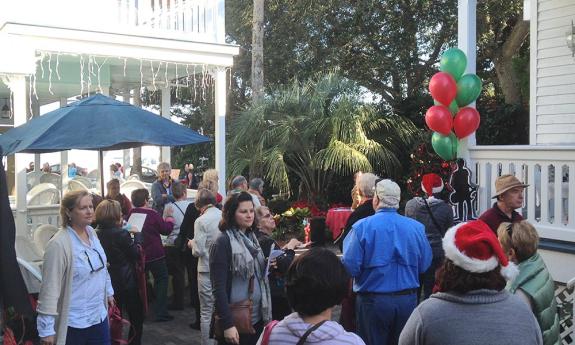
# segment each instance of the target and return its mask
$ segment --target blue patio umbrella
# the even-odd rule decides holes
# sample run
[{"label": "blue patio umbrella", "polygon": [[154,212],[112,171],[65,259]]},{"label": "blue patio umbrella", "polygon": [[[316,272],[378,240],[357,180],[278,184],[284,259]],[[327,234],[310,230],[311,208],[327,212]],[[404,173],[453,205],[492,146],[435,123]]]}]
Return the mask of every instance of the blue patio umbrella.
[{"label": "blue patio umbrella", "polygon": [[208,142],[213,140],[184,126],[180,125],[158,115],[125,102],[121,102],[100,94],[96,94],[35,118],[25,124],[12,129],[0,136],[0,146],[4,155],[14,154],[19,152],[30,153],[44,153],[75,149],[100,151],[100,161],[102,170],[103,151],[133,148],[145,145],[168,146],[178,146]]}]

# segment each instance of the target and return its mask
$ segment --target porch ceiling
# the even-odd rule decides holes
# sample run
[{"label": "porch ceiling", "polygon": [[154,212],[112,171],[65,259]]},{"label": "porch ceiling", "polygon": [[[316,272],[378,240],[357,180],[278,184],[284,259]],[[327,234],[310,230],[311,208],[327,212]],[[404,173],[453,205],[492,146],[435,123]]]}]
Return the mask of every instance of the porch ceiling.
[{"label": "porch ceiling", "polygon": [[[229,68],[233,63],[233,57],[239,53],[239,46],[188,41],[180,39],[171,39],[49,27],[8,23],[0,29],[0,45],[13,47],[13,53],[8,56],[0,56],[0,74],[24,74],[33,76],[33,86],[41,104],[87,92],[95,92],[102,88],[125,88],[141,86],[155,87],[169,83],[175,83],[178,78],[206,73],[219,68]],[[0,82],[0,98],[8,97],[9,89]],[[185,80],[180,82],[186,87]]]}]

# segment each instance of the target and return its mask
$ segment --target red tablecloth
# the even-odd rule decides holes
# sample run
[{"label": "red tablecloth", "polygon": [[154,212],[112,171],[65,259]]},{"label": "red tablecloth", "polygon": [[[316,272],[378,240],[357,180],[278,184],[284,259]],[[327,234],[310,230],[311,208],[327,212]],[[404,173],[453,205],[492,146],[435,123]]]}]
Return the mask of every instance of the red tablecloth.
[{"label": "red tablecloth", "polygon": [[352,212],[351,208],[333,208],[328,210],[326,217],[326,225],[331,232],[334,240],[339,236],[346,224],[348,219]]}]

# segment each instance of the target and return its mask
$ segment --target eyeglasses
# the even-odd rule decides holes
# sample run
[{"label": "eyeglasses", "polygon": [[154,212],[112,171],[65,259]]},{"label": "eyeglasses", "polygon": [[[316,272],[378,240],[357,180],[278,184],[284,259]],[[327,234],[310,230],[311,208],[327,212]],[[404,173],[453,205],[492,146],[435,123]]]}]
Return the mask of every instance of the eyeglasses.
[{"label": "eyeglasses", "polygon": [[375,192],[378,183],[384,180],[384,178],[378,178],[377,180],[376,178],[373,189]]},{"label": "eyeglasses", "polygon": [[264,219],[272,218],[272,217],[271,213],[269,213],[264,215],[261,217]]},{"label": "eyeglasses", "polygon": [[105,266],[104,262],[100,254],[96,249],[91,249],[95,252],[96,252],[100,261],[101,267],[94,269],[94,267],[90,259],[90,257],[87,251],[84,251],[84,255],[85,254],[92,272],[89,273],[94,273],[98,272],[104,268]]}]

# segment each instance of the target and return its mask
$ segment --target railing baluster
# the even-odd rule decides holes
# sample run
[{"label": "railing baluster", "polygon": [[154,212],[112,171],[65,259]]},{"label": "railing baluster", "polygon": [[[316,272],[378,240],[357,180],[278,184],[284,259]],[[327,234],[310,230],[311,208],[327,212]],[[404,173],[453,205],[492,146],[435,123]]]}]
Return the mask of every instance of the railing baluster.
[{"label": "railing baluster", "polygon": [[534,224],[537,223],[535,215],[535,172],[534,174],[535,166],[535,162],[526,162],[527,174],[527,178],[526,180],[529,185],[527,188],[527,212],[528,220]]},{"label": "railing baluster", "polygon": [[502,166],[501,171],[501,175],[510,174],[510,161],[502,161],[501,164]]},{"label": "railing baluster", "polygon": [[568,166],[568,211],[568,218],[567,225],[572,228],[575,223],[575,163],[569,163]]},{"label": "railing baluster", "polygon": [[556,162],[555,165],[554,188],[554,225],[558,226],[562,226],[562,183],[561,185],[562,179],[562,165],[560,162]]},{"label": "railing baluster", "polygon": [[486,185],[487,187],[487,170],[486,172],[487,162],[485,161],[478,161],[478,167],[477,171],[478,177],[478,206],[479,204],[478,215],[479,215],[484,211],[492,205],[489,204],[490,198],[487,194]]},{"label": "railing baluster", "polygon": [[544,162],[541,166],[541,192],[540,196],[541,200],[540,199],[541,215],[541,222],[545,224],[550,224],[549,219],[549,187],[548,189],[549,183],[549,164]]}]

